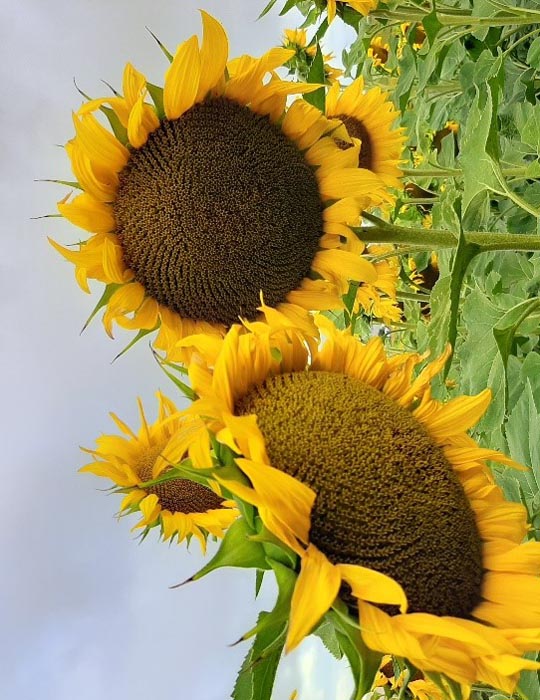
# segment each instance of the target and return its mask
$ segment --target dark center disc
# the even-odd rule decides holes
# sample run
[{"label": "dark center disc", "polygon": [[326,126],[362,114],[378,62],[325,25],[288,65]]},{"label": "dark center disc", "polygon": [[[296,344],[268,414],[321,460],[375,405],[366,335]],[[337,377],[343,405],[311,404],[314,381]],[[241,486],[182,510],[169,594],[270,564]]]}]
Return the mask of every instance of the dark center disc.
[{"label": "dark center disc", "polygon": [[323,231],[322,204],[316,177],[301,152],[266,116],[257,115],[248,108],[221,97],[197,104],[176,120],[164,121],[141,148],[133,151],[120,177],[120,185],[114,205],[117,233],[123,249],[124,261],[151,297],[186,318],[230,325],[238,321],[238,315],[254,320],[262,291],[266,305],[275,306],[284,301],[290,291],[296,289],[309,272]]},{"label": "dark center disc", "polygon": [[317,495],[311,518],[310,540],[334,563],[347,563],[365,566],[389,575],[400,583],[407,594],[410,611],[467,618],[480,601],[483,573],[481,540],[470,504],[452,467],[421,425],[411,414],[374,388],[346,375],[327,372],[299,372],[271,377],[254,389],[236,405],[236,414],[255,414],[265,441],[270,463],[313,488]]},{"label": "dark center disc", "polygon": [[[358,161],[358,167],[368,169],[373,171],[374,161],[374,157],[372,140],[368,131],[361,121],[349,115],[342,114],[335,117],[343,122],[350,136],[356,138],[360,139],[361,143],[360,151]],[[351,145],[339,140],[338,145],[344,150]]]},{"label": "dark center disc", "polygon": [[[204,513],[209,510],[221,508],[223,499],[210,489],[196,482],[187,479],[173,478],[149,487],[144,486],[144,491],[148,494],[156,494],[159,499],[159,503],[164,510],[168,510],[172,513],[178,512],[186,514],[195,513]],[[143,456],[137,468],[137,472],[141,482],[153,481],[152,468],[162,448],[150,450]]]}]

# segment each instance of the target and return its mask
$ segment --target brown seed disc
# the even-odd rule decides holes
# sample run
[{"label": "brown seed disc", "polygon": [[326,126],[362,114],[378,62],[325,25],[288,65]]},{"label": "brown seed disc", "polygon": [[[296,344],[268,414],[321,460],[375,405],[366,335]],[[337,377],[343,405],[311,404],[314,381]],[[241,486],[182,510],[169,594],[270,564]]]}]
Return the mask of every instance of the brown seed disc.
[{"label": "brown seed disc", "polygon": [[230,325],[238,321],[239,315],[251,319],[256,317],[262,290],[266,304],[275,307],[308,276],[323,230],[322,205],[316,176],[301,152],[266,116],[257,115],[248,108],[227,99],[219,98],[197,104],[176,120],[164,120],[140,149],[133,151],[120,177],[120,184],[114,207],[116,230],[123,249],[124,261],[151,297],[186,318]]},{"label": "brown seed disc", "polygon": [[[361,140],[361,146],[358,161],[358,167],[368,169],[373,171],[374,163],[373,143],[369,133],[361,121],[349,115],[342,114],[335,117],[343,122],[350,136]],[[343,141],[339,141],[339,145],[343,150],[351,146]]]},{"label": "brown seed disc", "polygon": [[467,618],[480,601],[483,573],[481,540],[470,504],[451,465],[420,423],[408,412],[376,389],[356,379],[337,373],[312,371],[279,375],[268,379],[249,393],[236,406],[237,414],[256,414],[271,464],[313,488],[317,495],[311,518],[310,540],[332,561],[366,566],[391,576],[403,586],[408,598],[410,612],[423,612]]}]

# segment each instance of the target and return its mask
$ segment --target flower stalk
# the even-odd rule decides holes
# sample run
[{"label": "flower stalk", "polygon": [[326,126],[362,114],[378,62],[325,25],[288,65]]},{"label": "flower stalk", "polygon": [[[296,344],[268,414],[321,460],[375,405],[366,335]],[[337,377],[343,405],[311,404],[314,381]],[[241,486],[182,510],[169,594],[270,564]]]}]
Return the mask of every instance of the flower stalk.
[{"label": "flower stalk", "polygon": [[[370,223],[364,226],[354,227],[354,231],[364,243],[391,243],[399,245],[406,245],[425,249],[428,240],[432,248],[453,248],[457,246],[459,236],[457,232],[438,229],[427,230],[420,227],[403,227],[383,221],[377,217],[364,212],[363,215]],[[493,251],[520,251],[529,252],[540,251],[540,235],[535,235],[500,233],[493,233],[473,231],[464,233],[465,242],[478,247],[482,252]]]}]

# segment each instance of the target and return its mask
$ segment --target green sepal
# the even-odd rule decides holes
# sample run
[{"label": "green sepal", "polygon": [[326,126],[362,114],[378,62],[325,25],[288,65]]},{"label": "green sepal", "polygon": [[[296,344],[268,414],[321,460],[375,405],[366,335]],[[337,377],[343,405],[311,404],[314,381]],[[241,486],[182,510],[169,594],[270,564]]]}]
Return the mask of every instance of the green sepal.
[{"label": "green sepal", "polygon": [[131,341],[113,358],[113,363],[122,356],[129,350],[138,342],[143,338],[156,330],[158,326],[156,325],[153,329],[141,329]]},{"label": "green sepal", "polygon": [[80,332],[82,334],[86,329],[99,311],[102,308],[107,305],[111,297],[114,293],[122,285],[115,283],[107,284],[99,300],[84,324]]},{"label": "green sepal", "polygon": [[[320,44],[317,44],[317,52],[311,64],[307,78],[307,83],[319,83],[323,85],[325,81],[324,64],[323,56]],[[318,109],[324,114],[325,110],[325,88],[321,87],[313,92],[304,95],[304,100]]]},{"label": "green sepal", "polygon": [[[235,496],[235,494],[227,491],[226,487],[222,487],[235,501],[242,517],[246,522],[251,531],[252,536],[256,534],[256,512],[254,506]],[[230,465],[218,467],[213,473],[221,479],[235,481],[249,486],[250,482],[233,460]],[[220,444],[216,442],[220,448],[227,447]],[[212,441],[213,436],[210,432]]]},{"label": "green sepal", "polygon": [[154,39],[163,53],[169,61],[170,62],[172,63],[174,56],[168,50],[165,46],[151,30],[147,27],[146,28],[147,30]]},{"label": "green sepal", "polygon": [[295,569],[297,564],[297,555],[286,545],[280,540],[264,526],[260,518],[257,518],[257,535],[253,536],[253,539],[262,543],[266,554],[268,558],[277,561],[290,568]]},{"label": "green sepal", "polygon": [[123,126],[118,117],[112,108],[101,106],[100,110],[106,117],[117,140],[121,142],[125,146],[129,145],[129,141],[127,133],[127,129]]},{"label": "green sepal", "polygon": [[[253,644],[245,659],[239,672],[231,698],[235,700],[271,700],[274,682],[285,642],[286,624],[280,628],[275,629],[271,628],[261,632],[256,636]],[[258,623],[263,621],[270,613],[261,612],[258,619]]]},{"label": "green sepal", "polygon": [[37,179],[33,182],[46,182],[58,184],[69,187],[82,190],[82,186],[76,181],[58,180],[60,179],[43,178],[45,179]]},{"label": "green sepal", "polygon": [[180,373],[185,374],[184,368],[178,366],[171,362],[166,360],[153,351],[154,358],[158,364],[160,368],[165,374],[175,385],[185,397],[194,402],[199,396],[193,391],[194,390],[167,369],[169,367]]},{"label": "green sepal", "polygon": [[165,113],[163,99],[163,88],[148,82],[147,81],[146,86],[154,104],[156,109],[156,114],[161,122],[165,117]]},{"label": "green sepal", "polygon": [[227,530],[218,550],[212,559],[201,569],[188,580],[192,581],[200,579],[215,570],[225,567],[266,569],[270,568],[261,544],[251,540],[252,530],[243,518],[238,518]]}]

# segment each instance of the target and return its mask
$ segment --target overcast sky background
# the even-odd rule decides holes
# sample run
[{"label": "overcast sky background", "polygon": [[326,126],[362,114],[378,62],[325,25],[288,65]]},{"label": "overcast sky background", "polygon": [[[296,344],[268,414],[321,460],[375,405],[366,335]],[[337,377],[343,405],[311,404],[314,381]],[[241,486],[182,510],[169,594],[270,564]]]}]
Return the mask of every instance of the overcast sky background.
[{"label": "overcast sky background", "polygon": [[[79,232],[61,219],[29,220],[53,211],[66,188],[32,181],[38,178],[72,179],[62,145],[72,134],[71,110],[81,105],[72,80],[94,97],[106,93],[101,78],[121,87],[122,66],[129,60],[151,80],[161,84],[166,61],[144,27],[150,27],[170,49],[200,30],[199,5],[219,18],[228,30],[232,55],[248,53],[259,55],[278,42],[283,28],[295,25],[293,14],[280,19],[275,12],[256,23],[265,0],[21,0],[12,3],[0,2],[0,44],[3,97],[0,109],[0,175],[2,182],[3,245],[0,260],[0,351],[2,386],[2,525],[0,529],[0,697],[6,700],[131,700],[223,700],[228,697],[248,645],[228,646],[255,623],[258,610],[271,608],[275,591],[267,583],[259,600],[253,601],[254,573],[241,570],[222,570],[174,592],[167,587],[189,577],[203,564],[195,541],[190,553],[183,547],[166,547],[152,535],[140,546],[129,531],[134,521],[113,519],[119,500],[98,491],[106,482],[76,472],[85,461],[77,446],[91,446],[100,432],[114,432],[107,412],[113,410],[130,424],[138,426],[135,398],[141,396],[151,418],[155,416],[155,391],[159,388],[173,396],[173,389],[155,365],[144,341],[112,366],[111,361],[131,336],[119,333],[115,342],[108,339],[98,320],[80,337],[79,331],[101,292],[84,296],[73,279],[73,268],[48,246],[46,235],[66,243],[76,240]],[[347,700],[351,687],[347,664],[333,662],[317,640],[309,640],[283,662],[273,699],[288,700],[293,689],[299,689],[299,700]],[[343,28],[335,21],[327,48],[341,44]]]}]

